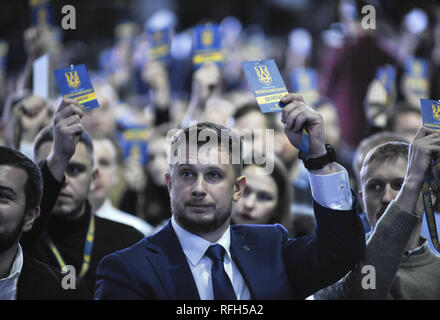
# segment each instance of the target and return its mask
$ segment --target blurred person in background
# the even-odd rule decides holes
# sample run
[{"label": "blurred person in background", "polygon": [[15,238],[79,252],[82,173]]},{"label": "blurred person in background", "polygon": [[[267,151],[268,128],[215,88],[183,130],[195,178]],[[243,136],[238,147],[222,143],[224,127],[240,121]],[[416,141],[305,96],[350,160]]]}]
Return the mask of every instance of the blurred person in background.
[{"label": "blurred person in background", "polygon": [[[240,200],[233,204],[231,222],[235,224],[272,224],[277,223],[282,224],[289,232],[292,226],[290,219],[291,195],[291,190],[289,186],[287,171],[281,160],[274,156],[271,161],[274,161],[274,167],[272,172],[268,172],[265,168],[265,163],[261,165],[252,160],[252,156],[244,159],[243,174],[246,178],[246,186],[243,195]],[[264,155],[267,157],[271,155]]]},{"label": "blurred person in background", "polygon": [[134,214],[141,218],[156,228],[160,228],[170,218],[171,210],[169,196],[166,185],[165,174],[168,170],[167,159],[167,134],[172,128],[171,124],[166,123],[154,128],[148,138],[148,159],[145,168],[138,162],[129,160],[124,166],[124,175],[126,179],[127,187],[121,198],[119,206],[121,210]]},{"label": "blurred person in background", "polygon": [[190,121],[198,121],[206,106],[208,99],[212,97],[219,97],[222,92],[222,81],[220,69],[215,63],[205,63],[193,73],[192,80],[191,95],[187,110],[182,122],[184,126]]},{"label": "blurred person in background", "polygon": [[117,167],[117,150],[110,139],[93,139],[94,159],[94,164],[98,172],[96,180],[92,186],[89,195],[89,200],[92,207],[92,212],[99,217],[111,220],[134,227],[145,235],[151,234],[153,230],[153,227],[138,217],[122,211],[114,207],[111,202],[110,195],[111,188],[114,186],[117,181],[118,176]]},{"label": "blurred person in background", "polygon": [[35,137],[42,128],[50,123],[52,111],[49,107],[49,102],[37,95],[33,95],[29,91],[25,90],[25,91],[10,96],[7,103],[3,115],[2,120],[5,129],[4,134],[5,141],[7,145],[18,149],[28,157],[33,159],[32,145]]},{"label": "blurred person in background", "polygon": [[364,16],[361,12],[363,6],[368,4],[364,1],[351,1],[341,0],[338,8],[341,21],[345,27],[346,32],[343,36],[343,40],[340,46],[332,47],[328,46],[324,48],[321,57],[319,84],[321,93],[332,100],[336,107],[341,124],[341,137],[344,142],[344,148],[352,151],[363,137],[367,129],[367,124],[363,108],[363,104],[368,86],[375,75],[376,68],[387,63],[395,64],[394,54],[381,40],[381,35],[379,29],[363,29],[360,22]]},{"label": "blurred person in background", "polygon": [[86,131],[90,134],[92,138],[102,139],[104,138],[115,139],[117,110],[118,97],[114,89],[108,84],[99,83],[93,86],[99,103],[99,108],[95,108],[85,112],[82,120]]},{"label": "blurred person in background", "polygon": [[416,109],[404,102],[400,103],[397,103],[391,112],[388,118],[387,126],[388,130],[404,136],[410,141],[414,138],[417,133],[419,128],[422,123],[422,118],[420,109]]}]

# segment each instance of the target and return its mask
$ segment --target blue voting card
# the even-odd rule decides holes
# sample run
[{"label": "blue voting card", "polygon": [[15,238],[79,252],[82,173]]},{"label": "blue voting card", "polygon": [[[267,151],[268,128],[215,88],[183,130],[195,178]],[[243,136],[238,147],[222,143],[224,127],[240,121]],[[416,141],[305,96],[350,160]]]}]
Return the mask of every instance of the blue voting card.
[{"label": "blue voting card", "polygon": [[170,53],[172,34],[172,28],[170,27],[157,30],[149,29],[147,31],[147,39],[149,46],[148,55],[149,59],[154,60],[159,60],[168,63],[170,59]]},{"label": "blue voting card", "polygon": [[206,62],[211,62],[215,63],[219,66],[221,66],[223,61],[221,45],[221,37],[218,25],[214,24],[207,24],[203,25],[198,25],[194,27],[193,32],[193,64],[196,69]]},{"label": "blue voting card", "polygon": [[405,63],[405,70],[407,74],[411,77],[418,78],[428,78],[428,62],[426,59],[420,58],[416,58],[412,57],[407,59]]},{"label": "blue voting card", "polygon": [[146,164],[147,160],[147,141],[148,133],[146,125],[128,124],[124,123],[126,124],[121,124],[122,130],[118,135],[118,141],[121,148],[123,152],[123,156],[124,160],[131,158],[137,159],[142,165]]},{"label": "blue voting card", "polygon": [[280,105],[280,99],[289,92],[288,91],[274,60],[270,59],[268,60],[264,60],[244,62],[241,63],[243,70],[260,108],[263,113],[276,112],[282,111],[282,105]]},{"label": "blue voting card", "polygon": [[395,67],[390,65],[386,65],[378,68],[376,74],[376,80],[380,81],[384,86],[389,96],[395,89],[396,73],[396,69]]},{"label": "blue voting card", "polygon": [[421,58],[409,58],[405,64],[405,70],[407,78],[407,84],[409,88],[412,92],[419,93],[425,93],[428,88],[429,84],[428,77],[428,60]]},{"label": "blue voting card", "polygon": [[82,65],[67,67],[68,68],[59,69],[54,71],[56,81],[60,90],[61,94],[66,98],[71,98],[75,100],[82,105],[84,111],[99,107],[98,101],[85,66],[84,64],[80,64]]},{"label": "blue voting card", "polygon": [[427,128],[435,130],[440,131],[440,101],[436,100],[422,99],[420,99],[421,103],[421,110],[423,125]]},{"label": "blue voting card", "polygon": [[317,78],[317,74],[315,69],[309,68],[294,68],[290,73],[290,78],[293,92],[297,92],[303,95],[305,102],[311,105],[315,105],[319,101],[320,97],[318,90]]},{"label": "blue voting card", "polygon": [[51,1],[49,0],[30,0],[29,2],[31,10],[32,25],[35,26],[42,24],[46,24],[50,25],[53,24],[53,17],[52,12]]}]

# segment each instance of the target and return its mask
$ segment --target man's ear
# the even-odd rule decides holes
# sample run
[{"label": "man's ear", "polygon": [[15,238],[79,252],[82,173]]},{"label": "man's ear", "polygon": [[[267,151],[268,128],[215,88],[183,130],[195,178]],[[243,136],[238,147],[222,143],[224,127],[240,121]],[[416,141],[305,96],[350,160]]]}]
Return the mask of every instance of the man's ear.
[{"label": "man's ear", "polygon": [[235,181],[234,186],[233,201],[237,202],[241,197],[242,196],[245,189],[246,181],[246,180],[245,176],[239,176]]},{"label": "man's ear", "polygon": [[97,184],[99,177],[100,173],[99,168],[95,167],[94,169],[93,167],[91,183],[90,187],[90,191],[94,190],[96,184]]},{"label": "man's ear", "polygon": [[25,213],[25,220],[22,229],[23,232],[26,232],[32,229],[33,224],[40,214],[40,208],[39,206],[29,210]]}]

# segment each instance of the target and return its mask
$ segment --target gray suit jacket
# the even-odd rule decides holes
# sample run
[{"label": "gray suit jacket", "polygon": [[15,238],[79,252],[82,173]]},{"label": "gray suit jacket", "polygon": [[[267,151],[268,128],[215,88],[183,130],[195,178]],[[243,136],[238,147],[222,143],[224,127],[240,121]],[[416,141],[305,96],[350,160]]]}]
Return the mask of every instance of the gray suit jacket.
[{"label": "gray suit jacket", "polygon": [[[328,287],[321,290],[314,294],[314,299],[318,300],[347,299],[386,299],[398,269],[407,244],[412,233],[420,218],[415,214],[407,212],[399,208],[393,200],[377,223],[375,229],[367,241],[367,247],[366,254],[356,266],[343,278],[338,282]],[[368,289],[370,276],[375,276],[375,289]],[[373,266],[374,270],[370,267]]]}]

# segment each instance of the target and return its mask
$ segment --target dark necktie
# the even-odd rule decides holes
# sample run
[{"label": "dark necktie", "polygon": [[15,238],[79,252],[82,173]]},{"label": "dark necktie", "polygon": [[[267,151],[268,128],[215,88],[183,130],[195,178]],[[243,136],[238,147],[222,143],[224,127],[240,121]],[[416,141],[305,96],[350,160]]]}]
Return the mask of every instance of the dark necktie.
[{"label": "dark necktie", "polygon": [[225,271],[223,262],[225,253],[225,250],[220,244],[216,244],[209,247],[205,253],[212,261],[211,275],[214,295],[214,300],[237,300],[231,281]]}]

